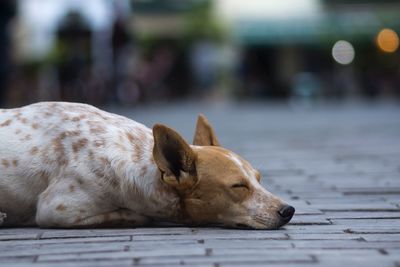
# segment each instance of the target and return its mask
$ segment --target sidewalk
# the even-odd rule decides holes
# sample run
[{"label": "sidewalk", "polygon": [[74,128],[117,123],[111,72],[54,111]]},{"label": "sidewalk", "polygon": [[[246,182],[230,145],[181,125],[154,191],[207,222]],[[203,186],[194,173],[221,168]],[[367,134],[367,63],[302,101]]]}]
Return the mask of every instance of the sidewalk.
[{"label": "sidewalk", "polygon": [[0,266],[42,266],[281,266],[374,266],[400,266],[400,107],[379,105],[334,106],[297,111],[280,105],[248,104],[235,107],[231,105],[208,107],[190,104],[118,111],[149,126],[156,122],[164,123],[178,130],[191,142],[197,113],[202,112],[206,114],[213,125],[222,144],[246,158],[264,174],[263,183],[268,190],[284,199],[296,208],[296,214],[290,224],[277,231],[259,231],[177,227],[124,229],[71,230],[50,230],[30,228],[14,229],[0,229]]}]

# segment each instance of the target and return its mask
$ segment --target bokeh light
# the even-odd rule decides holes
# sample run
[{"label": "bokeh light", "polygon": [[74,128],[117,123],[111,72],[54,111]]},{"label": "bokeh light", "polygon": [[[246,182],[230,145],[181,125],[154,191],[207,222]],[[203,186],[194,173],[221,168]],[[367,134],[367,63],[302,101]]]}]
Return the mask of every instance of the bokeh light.
[{"label": "bokeh light", "polygon": [[392,53],[396,51],[398,49],[399,45],[399,38],[396,32],[390,29],[382,29],[378,34],[376,39],[377,45],[381,50],[388,53]]},{"label": "bokeh light", "polygon": [[335,61],[339,63],[340,64],[345,65],[349,64],[353,61],[355,56],[355,51],[353,45],[347,41],[343,40],[338,40],[334,45],[332,49],[332,55]]}]

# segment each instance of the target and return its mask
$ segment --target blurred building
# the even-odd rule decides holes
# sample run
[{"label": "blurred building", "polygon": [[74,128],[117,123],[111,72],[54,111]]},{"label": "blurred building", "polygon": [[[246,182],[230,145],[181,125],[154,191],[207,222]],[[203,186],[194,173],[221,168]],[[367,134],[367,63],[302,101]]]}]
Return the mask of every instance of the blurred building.
[{"label": "blurred building", "polygon": [[[221,0],[217,6],[219,12],[231,29],[234,42],[242,50],[242,58],[239,72],[241,77],[242,87],[239,92],[244,95],[250,90],[249,94],[256,95],[286,97],[290,95],[322,95],[326,97],[339,97],[349,95],[366,95],[371,97],[383,94],[399,95],[399,76],[400,62],[398,49],[392,53],[386,53],[377,45],[376,40],[378,33],[385,28],[390,28],[399,34],[400,28],[400,2],[391,0],[387,1],[355,0],[350,1],[312,0],[264,1],[260,0],[252,1],[252,5],[239,1]],[[351,57],[353,52],[354,60],[341,64],[335,60],[332,49],[335,43],[340,40],[345,40],[350,43],[351,47],[340,52]],[[305,92],[305,87],[309,87],[309,92]]]},{"label": "blurred building", "polygon": [[312,101],[318,99],[342,99],[362,97],[373,99],[398,97],[400,93],[400,51],[399,47],[400,19],[400,2],[393,0],[374,1],[370,0],[287,0],[277,1],[255,0],[248,2],[237,0],[135,0],[125,1],[93,0],[89,1],[69,0],[19,0],[11,13],[2,8],[3,19],[0,31],[2,42],[1,52],[11,51],[9,63],[1,67],[1,82],[3,97],[11,106],[42,100],[55,100],[78,101],[96,104],[115,103],[128,105],[193,97],[198,98],[227,98],[288,99]]}]

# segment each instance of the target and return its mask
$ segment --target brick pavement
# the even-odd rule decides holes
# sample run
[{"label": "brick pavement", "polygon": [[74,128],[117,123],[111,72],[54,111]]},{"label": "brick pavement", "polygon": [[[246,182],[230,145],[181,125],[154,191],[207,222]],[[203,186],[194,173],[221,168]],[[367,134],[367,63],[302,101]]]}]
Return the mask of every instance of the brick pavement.
[{"label": "brick pavement", "polygon": [[195,117],[198,112],[205,112],[215,127],[221,143],[242,155],[260,169],[264,176],[263,183],[269,190],[285,199],[296,208],[296,213],[291,223],[278,231],[258,231],[206,228],[162,227],[127,229],[57,230],[29,228],[0,229],[0,266],[39,266],[249,266],[389,266],[400,267],[400,108],[393,105],[367,105],[363,104],[317,107],[306,110],[293,109],[281,105],[255,104],[207,106],[187,103],[173,106],[149,107],[134,110],[112,109],[149,125],[158,122],[163,122],[179,130],[190,141],[194,129]]}]

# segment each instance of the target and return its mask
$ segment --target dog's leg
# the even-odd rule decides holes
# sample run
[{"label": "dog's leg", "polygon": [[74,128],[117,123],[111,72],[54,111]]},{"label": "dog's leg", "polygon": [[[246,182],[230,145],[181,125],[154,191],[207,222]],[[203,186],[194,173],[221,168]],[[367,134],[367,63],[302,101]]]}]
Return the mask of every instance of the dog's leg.
[{"label": "dog's leg", "polygon": [[[84,186],[87,184],[82,179],[75,183],[61,181],[52,185],[48,188],[40,195],[37,208],[36,218],[36,222],[40,227],[51,228],[78,228],[121,226],[136,226],[145,224],[148,220],[147,218],[131,211],[123,209],[119,209],[113,205],[112,201],[106,199],[100,190],[98,194],[93,190],[87,190]],[[92,189],[92,185],[86,185]]]},{"label": "dog's leg", "polygon": [[95,227],[132,227],[144,225],[149,222],[149,219],[145,217],[127,210],[118,210],[109,212],[88,217],[80,219],[78,219],[69,226],[68,227],[86,228]]},{"label": "dog's leg", "polygon": [[2,225],[5,220],[7,216],[5,213],[0,212],[0,227]]},{"label": "dog's leg", "polygon": [[68,213],[69,217],[62,220],[60,214],[54,213],[53,215],[56,219],[43,220],[39,220],[38,225],[45,228],[85,228],[108,227],[131,227],[140,226],[145,224],[149,222],[148,218],[127,210],[119,210],[108,212],[101,213],[99,214],[86,217],[82,217],[80,210],[70,210]]}]

